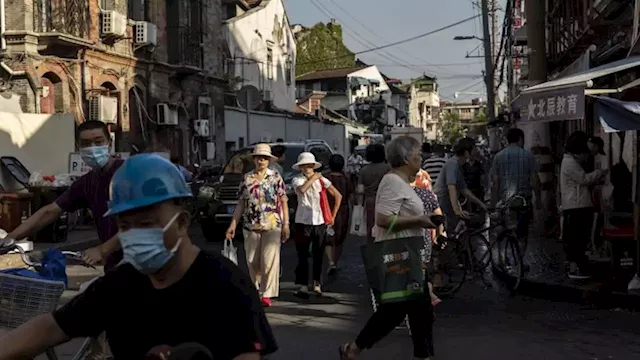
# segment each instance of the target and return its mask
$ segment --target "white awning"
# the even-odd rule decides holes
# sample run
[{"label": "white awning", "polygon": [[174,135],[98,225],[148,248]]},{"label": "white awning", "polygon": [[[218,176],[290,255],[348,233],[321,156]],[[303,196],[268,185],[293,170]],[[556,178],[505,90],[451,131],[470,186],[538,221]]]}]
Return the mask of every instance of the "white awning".
[{"label": "white awning", "polygon": [[[640,56],[635,56],[603,65],[580,73],[568,76],[526,88],[521,92],[523,95],[563,89],[578,86],[588,88],[592,86],[592,80],[598,78],[640,66]],[[604,92],[617,92],[616,89]]]}]

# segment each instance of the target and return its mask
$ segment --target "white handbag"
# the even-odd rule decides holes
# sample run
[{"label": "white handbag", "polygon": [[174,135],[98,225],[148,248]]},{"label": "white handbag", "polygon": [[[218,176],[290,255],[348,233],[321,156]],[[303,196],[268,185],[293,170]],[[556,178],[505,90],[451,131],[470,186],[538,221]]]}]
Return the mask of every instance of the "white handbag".
[{"label": "white handbag", "polygon": [[227,258],[235,264],[237,265],[238,263],[237,253],[237,249],[233,244],[232,240],[226,239],[225,239],[223,248],[222,253],[223,256]]},{"label": "white handbag", "polygon": [[354,205],[352,211],[350,231],[350,234],[358,236],[367,236],[366,220],[364,207],[361,205]]}]

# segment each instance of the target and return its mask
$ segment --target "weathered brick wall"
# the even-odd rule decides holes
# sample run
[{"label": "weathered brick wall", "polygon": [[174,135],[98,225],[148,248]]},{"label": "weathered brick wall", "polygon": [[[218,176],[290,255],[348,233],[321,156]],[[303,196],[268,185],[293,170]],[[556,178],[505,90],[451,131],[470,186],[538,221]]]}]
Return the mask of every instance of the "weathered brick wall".
[{"label": "weathered brick wall", "polygon": [[222,7],[221,0],[205,0],[204,11],[204,23],[207,29],[205,30],[203,35],[204,53],[204,69],[206,74],[221,76],[223,69],[222,55],[221,47],[223,43],[222,40]]}]

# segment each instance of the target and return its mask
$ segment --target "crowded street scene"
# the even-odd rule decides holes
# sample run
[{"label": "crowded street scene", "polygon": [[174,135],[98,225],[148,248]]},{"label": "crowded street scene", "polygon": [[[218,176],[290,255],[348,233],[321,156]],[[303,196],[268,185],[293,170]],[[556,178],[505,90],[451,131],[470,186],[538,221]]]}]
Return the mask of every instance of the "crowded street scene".
[{"label": "crowded street scene", "polygon": [[0,360],[87,360],[128,359],[173,360],[538,359],[561,360],[640,359],[640,138],[640,0],[477,0],[372,2],[359,0],[0,0],[0,129],[6,141],[0,141]]}]

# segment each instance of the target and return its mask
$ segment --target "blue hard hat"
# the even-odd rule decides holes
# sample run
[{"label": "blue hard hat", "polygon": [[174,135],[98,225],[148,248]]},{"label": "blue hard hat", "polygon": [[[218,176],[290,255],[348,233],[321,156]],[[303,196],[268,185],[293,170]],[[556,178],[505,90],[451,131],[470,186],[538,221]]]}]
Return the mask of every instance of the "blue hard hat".
[{"label": "blue hard hat", "polygon": [[109,191],[110,197],[109,208],[105,216],[112,215],[178,198],[193,197],[192,193],[179,169],[168,160],[156,154],[140,154],[127,159],[123,165],[116,171],[111,181]]}]

